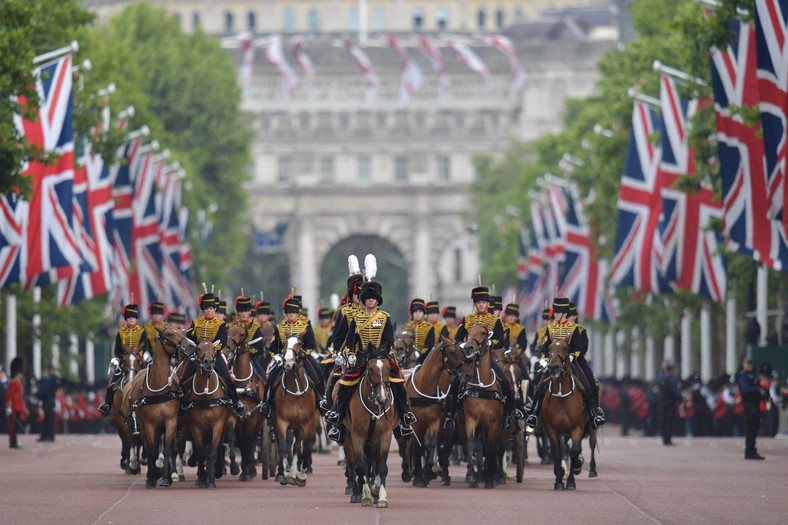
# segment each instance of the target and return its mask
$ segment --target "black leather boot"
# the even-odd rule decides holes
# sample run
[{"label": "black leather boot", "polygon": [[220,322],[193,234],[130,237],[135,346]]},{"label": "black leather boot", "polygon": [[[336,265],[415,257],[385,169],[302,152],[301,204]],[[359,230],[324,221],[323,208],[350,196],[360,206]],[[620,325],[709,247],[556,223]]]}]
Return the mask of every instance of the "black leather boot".
[{"label": "black leather boot", "polygon": [[444,402],[444,406],[443,429],[452,430],[455,428],[455,415],[457,400],[459,392],[460,381],[458,377],[453,378],[453,379]]}]

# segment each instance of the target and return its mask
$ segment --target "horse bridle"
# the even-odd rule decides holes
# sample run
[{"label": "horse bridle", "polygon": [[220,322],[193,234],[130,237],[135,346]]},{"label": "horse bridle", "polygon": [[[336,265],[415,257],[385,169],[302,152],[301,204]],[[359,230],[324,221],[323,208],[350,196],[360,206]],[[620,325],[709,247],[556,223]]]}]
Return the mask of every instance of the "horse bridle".
[{"label": "horse bridle", "polygon": [[559,378],[564,376],[563,375],[567,372],[566,367],[569,356],[568,348],[567,346],[565,356],[562,356],[554,351],[551,351],[548,355],[548,359],[551,360],[554,356],[560,360],[560,369]]},{"label": "horse bridle", "polygon": [[[174,342],[168,339],[165,335],[167,331],[166,329],[159,332],[158,338],[163,344],[165,351],[168,355],[173,356],[177,353],[186,358],[190,357],[196,349],[196,347],[193,342],[186,337],[183,333],[178,332],[181,338],[178,342]],[[175,348],[175,352],[171,353],[167,352],[166,348]],[[183,345],[183,340],[188,341],[189,345]]]},{"label": "horse bridle", "polygon": [[377,382],[372,382],[369,378],[369,371],[371,367],[369,365],[369,361],[372,359],[378,359],[385,360],[385,357],[370,356],[367,360],[367,370],[364,375],[367,377],[367,381],[370,385],[370,392],[367,397],[367,400],[374,403],[374,395],[376,388],[381,385],[385,385],[387,391],[390,391],[390,379],[387,381],[382,380]]},{"label": "horse bridle", "polygon": [[455,365],[451,365],[450,358],[446,350],[447,347],[454,345],[459,347],[459,343],[453,342],[446,346],[441,340],[440,346],[440,350],[442,357],[443,365],[443,369],[452,377],[456,375],[461,366],[466,363],[466,359],[463,354],[463,358]]},{"label": "horse bridle", "polygon": [[232,365],[237,357],[241,355],[250,351],[247,337],[243,337],[241,341],[237,341],[231,337],[227,337],[234,345],[230,350],[228,358],[229,364]]}]

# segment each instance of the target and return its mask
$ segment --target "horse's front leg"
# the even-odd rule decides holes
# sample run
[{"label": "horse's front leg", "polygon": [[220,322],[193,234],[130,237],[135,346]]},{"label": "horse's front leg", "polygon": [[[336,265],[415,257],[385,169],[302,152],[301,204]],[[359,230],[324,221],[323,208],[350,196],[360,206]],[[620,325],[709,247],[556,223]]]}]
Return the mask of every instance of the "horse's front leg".
[{"label": "horse's front leg", "polygon": [[378,450],[379,454],[377,460],[377,475],[376,482],[378,497],[376,508],[388,508],[387,492],[385,488],[386,480],[388,471],[387,462],[388,450]]},{"label": "horse's front leg", "polygon": [[563,448],[559,440],[551,437],[550,440],[551,458],[553,462],[555,478],[554,490],[564,490],[562,461],[563,459]]}]

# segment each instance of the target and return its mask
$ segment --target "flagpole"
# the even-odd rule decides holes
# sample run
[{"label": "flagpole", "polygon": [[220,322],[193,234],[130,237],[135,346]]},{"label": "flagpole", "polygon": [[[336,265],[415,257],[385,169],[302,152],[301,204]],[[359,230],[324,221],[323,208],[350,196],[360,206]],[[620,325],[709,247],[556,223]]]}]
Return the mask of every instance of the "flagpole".
[{"label": "flagpole", "polygon": [[358,37],[360,46],[366,46],[368,37],[367,26],[367,0],[359,0],[359,32]]},{"label": "flagpole", "polygon": [[16,334],[17,330],[17,299],[16,295],[10,294],[6,296],[6,367],[10,372],[10,363],[17,355],[17,338]]},{"label": "flagpole", "polygon": [[630,87],[627,92],[627,95],[635,100],[648,104],[657,108],[661,108],[661,101],[657,98],[646,95],[639,92],[633,87]]},{"label": "flagpole", "polygon": [[39,307],[41,299],[41,287],[33,287],[34,313],[32,320],[33,333],[32,344],[32,362],[34,375],[38,378],[42,377],[42,364],[41,341],[39,335],[41,323],[41,316],[39,312]]},{"label": "flagpole", "polygon": [[677,69],[665,65],[659,60],[654,60],[652,64],[653,70],[681,81],[693,83],[702,86],[707,86],[708,84],[706,81],[698,77],[693,76]]},{"label": "flagpole", "polygon": [[77,41],[73,40],[69,45],[34,57],[33,62],[35,64],[39,64],[57,59],[63,56],[71,53],[75,53],[79,51],[79,45]]}]

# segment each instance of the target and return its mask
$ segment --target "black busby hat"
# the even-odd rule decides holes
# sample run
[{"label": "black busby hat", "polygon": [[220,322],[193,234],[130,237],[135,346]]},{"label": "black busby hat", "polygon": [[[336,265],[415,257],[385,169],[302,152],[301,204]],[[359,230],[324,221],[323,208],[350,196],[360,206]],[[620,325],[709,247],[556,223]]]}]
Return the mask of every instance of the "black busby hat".
[{"label": "black busby hat", "polygon": [[569,306],[569,312],[568,312],[570,316],[573,315],[578,315],[576,304],[575,302],[570,301]]},{"label": "black busby hat", "polygon": [[186,319],[185,314],[178,312],[171,312],[168,317],[168,322],[173,323],[178,323],[182,324],[185,323]]},{"label": "black busby hat", "polygon": [[133,317],[134,318],[139,318],[139,309],[138,305],[134,304],[128,304],[124,306],[122,314],[123,318],[125,319]]},{"label": "black busby hat", "polygon": [[300,313],[300,305],[298,301],[291,296],[288,296],[284,302],[282,306],[282,310],[286,313]]},{"label": "black busby hat", "polygon": [[235,309],[237,312],[244,311],[251,311],[252,307],[251,298],[247,296],[237,296],[235,303]]},{"label": "black busby hat", "polygon": [[266,301],[258,301],[255,306],[256,315],[271,315],[270,308],[270,303]]},{"label": "black busby hat", "polygon": [[359,292],[359,300],[363,302],[364,301],[369,298],[375,298],[378,302],[378,306],[383,305],[382,290],[382,283],[375,281],[368,281],[363,283]]},{"label": "black busby hat", "polygon": [[551,317],[551,311],[548,307],[547,309],[543,309],[542,314],[542,319],[545,320],[549,320]]},{"label": "black busby hat", "polygon": [[149,312],[151,315],[160,314],[164,314],[164,307],[163,303],[156,301],[149,304]]},{"label": "black busby hat", "polygon": [[302,308],[303,306],[302,296],[300,295],[294,295],[293,294],[292,299],[298,302],[299,308]]},{"label": "black busby hat", "polygon": [[503,308],[502,296],[491,296],[490,301],[492,307],[496,310],[502,310]]},{"label": "black busby hat", "polygon": [[443,308],[442,315],[445,318],[456,318],[456,307],[454,306],[447,306]]},{"label": "black busby hat", "polygon": [[473,289],[471,296],[473,302],[475,303],[479,301],[485,301],[490,302],[489,288],[481,286]]},{"label": "black busby hat", "polygon": [[440,313],[439,303],[436,301],[430,301],[426,303],[426,313],[429,314],[433,313],[438,314]]},{"label": "black busby hat", "polygon": [[505,313],[507,314],[505,315],[514,315],[519,317],[519,305],[518,305],[514,303],[509,303],[511,304],[507,304]]},{"label": "black busby hat", "polygon": [[227,305],[226,301],[222,300],[218,302],[217,309],[217,313],[226,314],[227,306]]},{"label": "black busby hat", "polygon": [[330,309],[326,308],[319,308],[318,313],[318,318],[321,319],[331,319],[333,313]]},{"label": "black busby hat", "polygon": [[217,298],[211,293],[206,293],[199,296],[199,305],[200,309],[203,309],[211,307],[216,308],[217,304],[216,305]]},{"label": "black busby hat", "polygon": [[415,310],[420,310],[426,313],[426,306],[424,300],[419,298],[414,298],[411,302],[409,306],[409,312],[413,313]]},{"label": "black busby hat", "polygon": [[554,298],[553,303],[553,309],[552,307],[554,313],[569,313],[570,307],[570,301],[566,298]]},{"label": "black busby hat", "polygon": [[21,356],[17,356],[10,362],[10,376],[11,378],[15,377],[18,373],[23,373],[24,368],[24,364],[23,360]]}]

